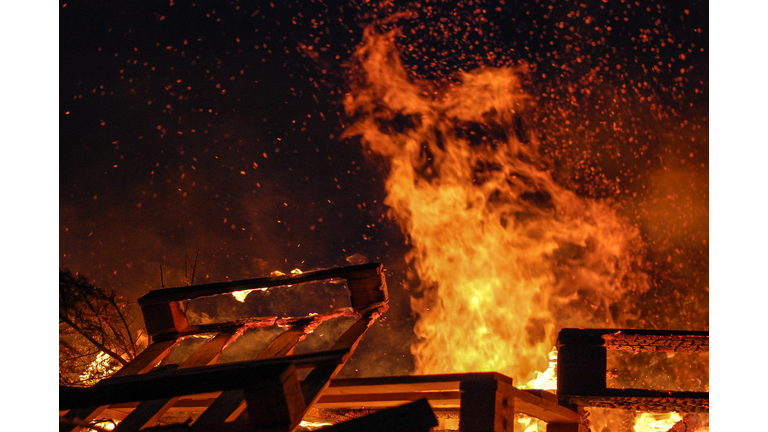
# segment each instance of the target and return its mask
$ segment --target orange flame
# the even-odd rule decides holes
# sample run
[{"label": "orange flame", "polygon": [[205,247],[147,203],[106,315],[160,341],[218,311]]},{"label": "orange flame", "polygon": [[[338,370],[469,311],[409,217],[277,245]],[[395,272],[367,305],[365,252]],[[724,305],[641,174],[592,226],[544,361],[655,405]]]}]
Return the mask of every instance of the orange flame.
[{"label": "orange flame", "polygon": [[412,346],[417,374],[497,370],[525,383],[545,368],[559,326],[615,326],[609,307],[629,291],[647,287],[645,275],[632,270],[631,250],[639,235],[636,229],[624,223],[609,207],[597,201],[580,197],[555,182],[539,154],[535,138],[523,130],[522,118],[530,104],[528,96],[522,91],[518,71],[511,68],[485,68],[459,74],[453,82],[440,85],[411,76],[401,62],[396,47],[397,30],[380,35],[369,28],[356,52],[355,84],[345,101],[345,110],[355,120],[345,133],[346,137],[359,136],[365,147],[389,160],[390,172],[386,182],[386,202],[413,247],[409,255],[421,281],[422,297],[412,297],[412,309],[420,316],[414,329],[420,341]]}]

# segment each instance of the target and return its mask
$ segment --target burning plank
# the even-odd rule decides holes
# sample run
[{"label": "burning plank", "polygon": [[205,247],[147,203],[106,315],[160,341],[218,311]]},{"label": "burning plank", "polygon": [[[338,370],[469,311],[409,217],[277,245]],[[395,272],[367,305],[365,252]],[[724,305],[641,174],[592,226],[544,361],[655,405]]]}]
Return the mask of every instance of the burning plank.
[{"label": "burning plank", "polygon": [[562,329],[558,338],[558,395],[561,402],[583,406],[623,409],[650,412],[709,412],[709,392],[692,392],[637,389],[617,389],[607,388],[606,371],[607,349],[633,352],[654,351],[685,352],[708,352],[708,332],[698,331],[608,329]]}]

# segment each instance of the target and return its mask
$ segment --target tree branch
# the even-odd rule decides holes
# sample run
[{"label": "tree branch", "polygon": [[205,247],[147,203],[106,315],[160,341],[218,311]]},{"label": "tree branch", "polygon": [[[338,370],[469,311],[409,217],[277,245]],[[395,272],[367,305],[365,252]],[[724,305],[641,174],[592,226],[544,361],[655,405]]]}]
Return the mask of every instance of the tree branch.
[{"label": "tree branch", "polygon": [[117,361],[123,366],[124,366],[128,363],[118,355],[109,349],[101,343],[97,341],[88,335],[66,316],[60,313],[60,320],[64,322],[88,340],[95,346],[100,350],[108,355],[112,358]]}]

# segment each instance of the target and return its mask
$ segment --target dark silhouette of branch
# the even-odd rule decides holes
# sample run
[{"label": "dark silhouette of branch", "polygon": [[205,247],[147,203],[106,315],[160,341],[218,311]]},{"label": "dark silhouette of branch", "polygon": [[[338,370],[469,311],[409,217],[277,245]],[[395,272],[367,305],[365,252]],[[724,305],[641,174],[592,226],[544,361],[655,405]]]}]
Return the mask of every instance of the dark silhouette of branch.
[{"label": "dark silhouette of branch", "polygon": [[141,348],[137,334],[142,330],[130,302],[126,299],[107,289],[96,286],[81,275],[74,275],[67,269],[60,268],[59,303],[59,359],[60,384],[70,386],[85,386],[90,385],[110,375],[126,364],[137,355]]},{"label": "dark silhouette of branch", "polygon": [[118,355],[98,341],[93,338],[81,329],[75,323],[70,320],[65,316],[60,314],[60,320],[67,324],[84,337],[89,341],[101,351],[107,354],[114,359],[124,366],[128,363]]}]

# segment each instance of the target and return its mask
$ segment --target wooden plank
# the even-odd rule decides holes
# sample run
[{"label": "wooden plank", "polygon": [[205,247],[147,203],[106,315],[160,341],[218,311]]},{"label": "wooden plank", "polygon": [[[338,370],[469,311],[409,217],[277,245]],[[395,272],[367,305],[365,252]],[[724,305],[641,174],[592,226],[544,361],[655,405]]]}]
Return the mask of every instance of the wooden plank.
[{"label": "wooden plank", "polygon": [[433,427],[438,426],[438,421],[426,399],[422,399],[411,403],[397,407],[387,409],[342,423],[323,428],[323,432],[357,432],[361,431],[372,432],[389,432],[393,431],[404,432],[427,432]]},{"label": "wooden plank", "polygon": [[[116,432],[137,432],[144,427],[155,424],[169,408],[175,405],[180,400],[179,395],[174,397],[145,400],[138,404],[137,408],[128,415],[115,429]],[[184,369],[209,365],[215,363],[220,355],[223,348],[232,337],[234,333],[220,333],[196,350],[192,355],[179,365],[179,369]]]},{"label": "wooden plank", "polygon": [[371,263],[361,265],[341,267],[330,269],[304,273],[297,275],[290,275],[208,284],[163,289],[151,291],[138,300],[139,305],[159,304],[221,294],[226,294],[237,291],[260,288],[269,288],[287,285],[292,285],[321,280],[341,278],[348,279],[362,279],[379,275],[383,266],[379,263]]},{"label": "wooden plank", "polygon": [[461,381],[477,381],[496,380],[512,384],[512,379],[502,374],[494,372],[475,372],[473,373],[465,373],[399,376],[341,379],[334,379],[324,394],[370,393],[373,387],[377,393],[414,391],[459,391]]},{"label": "wooden plank", "polygon": [[343,395],[366,394],[374,393],[379,394],[413,392],[413,393],[424,392],[459,391],[461,381],[453,379],[451,381],[421,382],[385,383],[379,384],[374,382],[379,379],[371,380],[375,383],[355,383],[356,380],[368,381],[368,378],[333,380],[328,387],[323,393],[323,397],[331,395]]},{"label": "wooden plank", "polygon": [[556,394],[552,392],[547,390],[537,389],[518,389],[528,394],[534,395],[541,398],[549,401],[556,404],[558,403],[558,399]]},{"label": "wooden plank", "polygon": [[215,364],[221,354],[223,349],[229,341],[234,336],[234,332],[230,333],[225,333],[223,332],[218,334],[213,338],[208,341],[194,352],[189,358],[180,364],[179,369],[203,366]]},{"label": "wooden plank", "polygon": [[150,345],[137,356],[129,363],[114,374],[111,378],[141,374],[145,373],[152,369],[155,365],[164,359],[169,354],[171,349],[176,345],[179,339],[173,339],[159,342],[155,342]]},{"label": "wooden plank", "polygon": [[343,349],[283,358],[259,360],[221,365],[165,371],[157,371],[150,374],[116,378],[105,380],[104,384],[88,388],[65,388],[60,390],[60,409],[68,409],[84,407],[102,403],[117,403],[201,393],[230,390],[242,387],[243,382],[249,380],[258,381],[272,374],[280,374],[292,363],[299,367],[316,367],[337,364],[349,356],[349,349]]},{"label": "wooden plank", "polygon": [[242,389],[237,389],[222,392],[198,418],[192,425],[192,431],[205,431],[211,429],[220,428],[222,423],[236,419],[246,408],[244,393]]},{"label": "wooden plank", "polygon": [[462,394],[458,391],[451,391],[449,392],[417,392],[387,393],[374,393],[366,394],[362,393],[333,395],[323,394],[314,406],[316,408],[360,408],[389,407],[426,398],[431,404],[438,401],[442,402],[440,406],[452,405],[459,406]]},{"label": "wooden plank", "polygon": [[305,329],[289,329],[279,335],[269,343],[267,347],[255,358],[260,359],[264,359],[268,358],[281,357],[286,355],[293,350],[296,345],[300,342],[305,335]]},{"label": "wooden plank", "polygon": [[556,395],[549,393],[550,397],[542,397],[524,390],[514,388],[509,391],[515,400],[515,411],[544,421],[548,423],[552,423],[577,424],[581,422],[581,415],[577,412],[562,406],[558,404]]}]

